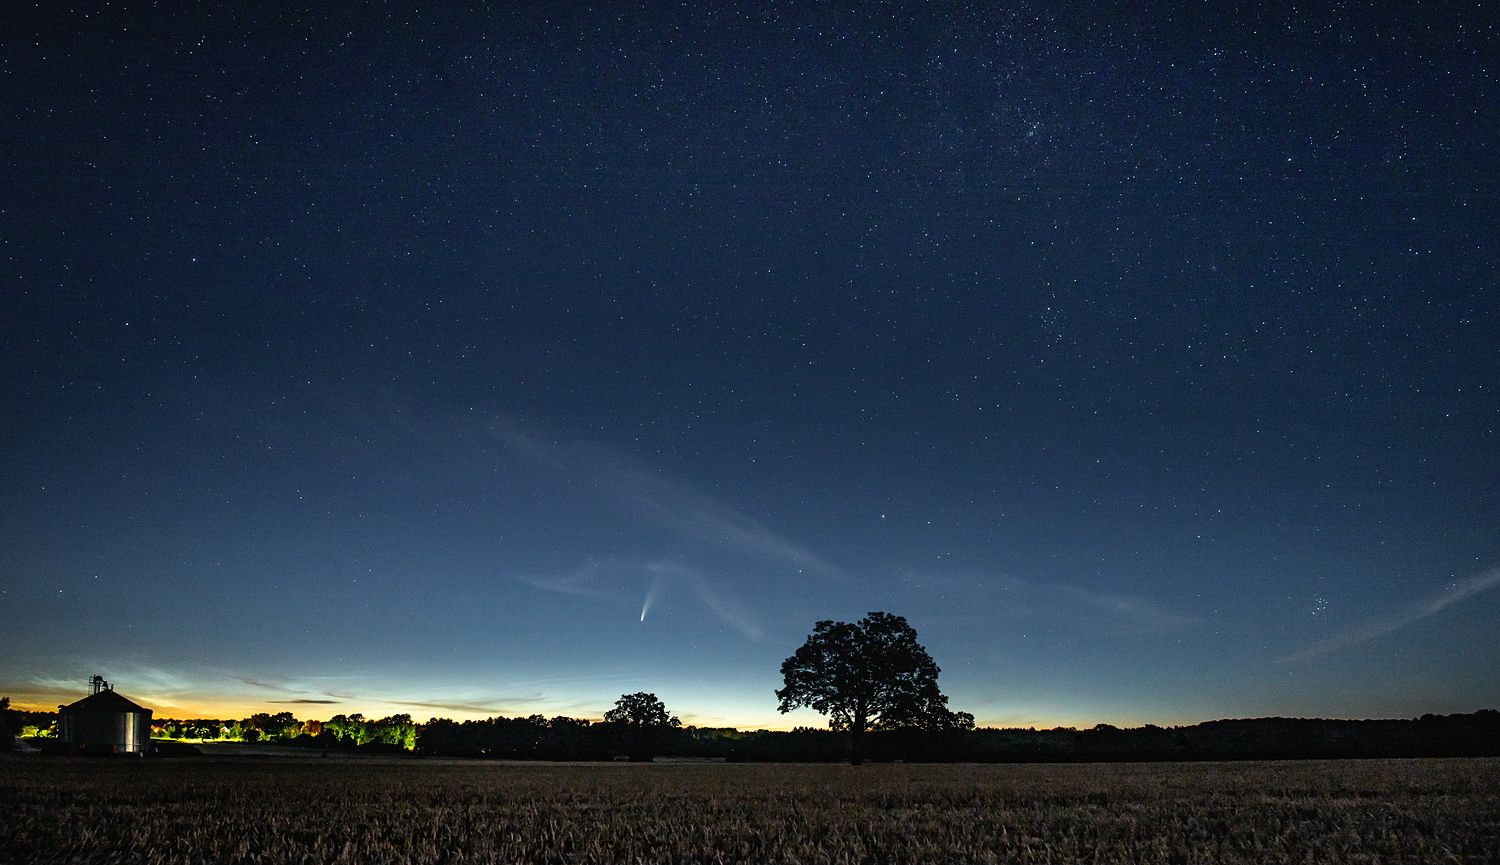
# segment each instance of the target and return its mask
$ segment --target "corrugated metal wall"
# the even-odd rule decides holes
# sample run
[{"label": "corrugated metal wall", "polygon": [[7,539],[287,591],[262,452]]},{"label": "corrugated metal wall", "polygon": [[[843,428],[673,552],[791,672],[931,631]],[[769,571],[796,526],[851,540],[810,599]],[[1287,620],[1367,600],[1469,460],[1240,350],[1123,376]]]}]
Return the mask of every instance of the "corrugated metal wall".
[{"label": "corrugated metal wall", "polygon": [[149,748],[151,712],[107,713],[64,712],[60,716],[60,739],[67,744],[90,746],[110,746],[116,751],[122,753],[141,753]]}]

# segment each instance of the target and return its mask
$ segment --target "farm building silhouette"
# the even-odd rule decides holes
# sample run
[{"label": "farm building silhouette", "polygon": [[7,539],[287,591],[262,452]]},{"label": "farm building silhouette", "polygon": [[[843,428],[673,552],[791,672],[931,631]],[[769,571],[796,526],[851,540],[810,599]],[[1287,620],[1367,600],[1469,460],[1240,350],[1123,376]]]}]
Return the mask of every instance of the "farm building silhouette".
[{"label": "farm building silhouette", "polygon": [[114,691],[112,686],[96,674],[90,681],[93,691],[91,695],[71,704],[59,706],[59,740],[72,753],[106,753],[144,755],[149,752],[152,710],[141,706]]}]

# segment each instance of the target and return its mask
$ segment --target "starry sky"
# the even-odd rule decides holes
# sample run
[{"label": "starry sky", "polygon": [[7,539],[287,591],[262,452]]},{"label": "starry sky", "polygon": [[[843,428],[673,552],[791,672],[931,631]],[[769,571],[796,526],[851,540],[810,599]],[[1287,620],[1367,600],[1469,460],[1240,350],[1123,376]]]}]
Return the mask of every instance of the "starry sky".
[{"label": "starry sky", "polygon": [[7,9],[0,45],[0,692],[38,709],[79,698],[96,672],[162,716],[381,716],[602,715],[622,692],[653,691],[688,725],[780,728],[824,722],[812,712],[775,713],[779,667],[821,619],[854,620],[875,609],[906,616],[938,664],[950,705],[991,726],[1181,723],[1254,716],[1399,717],[1500,707],[1500,251],[1500,24],[1475,4],[1348,5],[843,3],[604,4],[525,2],[417,11],[376,3],[335,12],[223,6]]}]

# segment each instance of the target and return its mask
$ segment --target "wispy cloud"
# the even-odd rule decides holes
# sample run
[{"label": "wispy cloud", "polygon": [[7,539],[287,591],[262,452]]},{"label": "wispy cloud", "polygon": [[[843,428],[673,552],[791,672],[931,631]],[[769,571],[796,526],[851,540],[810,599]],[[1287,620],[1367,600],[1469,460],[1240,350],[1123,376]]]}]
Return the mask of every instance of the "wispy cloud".
[{"label": "wispy cloud", "polygon": [[716,617],[753,640],[759,640],[765,633],[755,612],[734,592],[715,584],[704,571],[685,563],[665,560],[657,560],[641,563],[618,563],[604,564],[591,559],[578,568],[560,576],[513,575],[517,581],[548,591],[604,599],[623,599],[631,589],[645,583],[647,587],[641,611],[642,622],[658,597],[675,591],[686,592],[697,599]]},{"label": "wispy cloud", "polygon": [[66,679],[54,677],[34,676],[30,679],[31,686],[27,689],[32,693],[43,694],[70,695],[77,693],[87,693],[86,679]]},{"label": "wispy cloud", "polygon": [[823,576],[842,577],[842,571],[822,557],[782,536],[732,506],[639,465],[627,457],[603,445],[579,442],[562,444],[513,422],[497,422],[492,431],[495,439],[538,471],[579,482],[581,487],[595,489],[625,507],[638,518],[685,539],[792,567]]},{"label": "wispy cloud", "polygon": [[1139,595],[1096,591],[1069,584],[1037,584],[1015,577],[973,573],[950,575],[903,573],[902,579],[929,600],[946,599],[956,608],[982,610],[987,618],[999,617],[1018,619],[1040,616],[1066,620],[1085,620],[1091,628],[1115,635],[1159,633],[1191,626],[1197,621],[1192,617],[1174,612]]},{"label": "wispy cloud", "polygon": [[384,700],[380,701],[390,705],[437,709],[497,716],[518,714],[518,706],[532,706],[546,702],[540,697],[508,698],[500,700],[470,701],[448,701],[440,700],[426,701]]},{"label": "wispy cloud", "polygon": [[557,575],[516,574],[511,577],[519,582],[547,591],[596,598],[609,598],[612,594],[600,587],[601,567],[597,560],[588,559],[580,566],[565,574]]},{"label": "wispy cloud", "polygon": [[[647,565],[647,569],[651,571],[663,582],[669,581],[683,586],[694,593],[703,604],[719,619],[742,633],[751,640],[759,640],[765,633],[753,611],[736,596],[715,588],[701,572],[694,568],[671,562],[655,562]],[[662,585],[654,582],[654,586]]]},{"label": "wispy cloud", "polygon": [[[276,704],[341,704],[359,698],[337,693],[317,686],[309,687],[312,683],[305,679],[292,677],[280,680],[268,680],[264,677],[250,677],[242,675],[230,674],[229,678],[258,689],[276,692],[279,698],[263,698],[262,702]],[[317,677],[316,681],[326,682],[330,680],[347,682],[349,677]]]},{"label": "wispy cloud", "polygon": [[1421,602],[1410,607],[1403,613],[1394,617],[1375,621],[1345,631],[1315,643],[1303,650],[1279,659],[1277,663],[1297,663],[1345,649],[1378,638],[1438,613],[1447,608],[1500,585],[1500,568],[1496,568],[1450,586]]},{"label": "wispy cloud", "polygon": [[1096,592],[1070,585],[1054,585],[1049,587],[1051,591],[1059,593],[1076,604],[1107,616],[1115,622],[1118,630],[1129,633],[1152,633],[1172,630],[1190,625],[1195,621],[1189,617],[1170,612],[1140,597],[1132,595]]},{"label": "wispy cloud", "polygon": [[250,686],[264,689],[280,691],[287,690],[284,685],[267,682],[259,679],[254,679],[242,676],[232,676],[234,679]]},{"label": "wispy cloud", "polygon": [[[166,705],[175,705],[174,699],[193,690],[193,680],[183,672],[135,662],[116,659],[89,658],[79,667],[103,675],[112,685],[134,696],[148,697]],[[87,678],[80,676],[75,680],[63,680],[55,678],[33,678],[35,683],[49,689],[87,693]]]}]

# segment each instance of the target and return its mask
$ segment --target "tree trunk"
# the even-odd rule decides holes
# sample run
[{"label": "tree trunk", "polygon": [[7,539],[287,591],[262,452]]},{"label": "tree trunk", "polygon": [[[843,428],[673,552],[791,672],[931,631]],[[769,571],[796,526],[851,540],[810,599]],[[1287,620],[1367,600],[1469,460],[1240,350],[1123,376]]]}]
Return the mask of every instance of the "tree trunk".
[{"label": "tree trunk", "polygon": [[862,706],[857,708],[851,726],[851,748],[850,759],[851,765],[861,765],[864,761],[864,748],[863,743],[864,735],[868,722],[866,712]]}]

